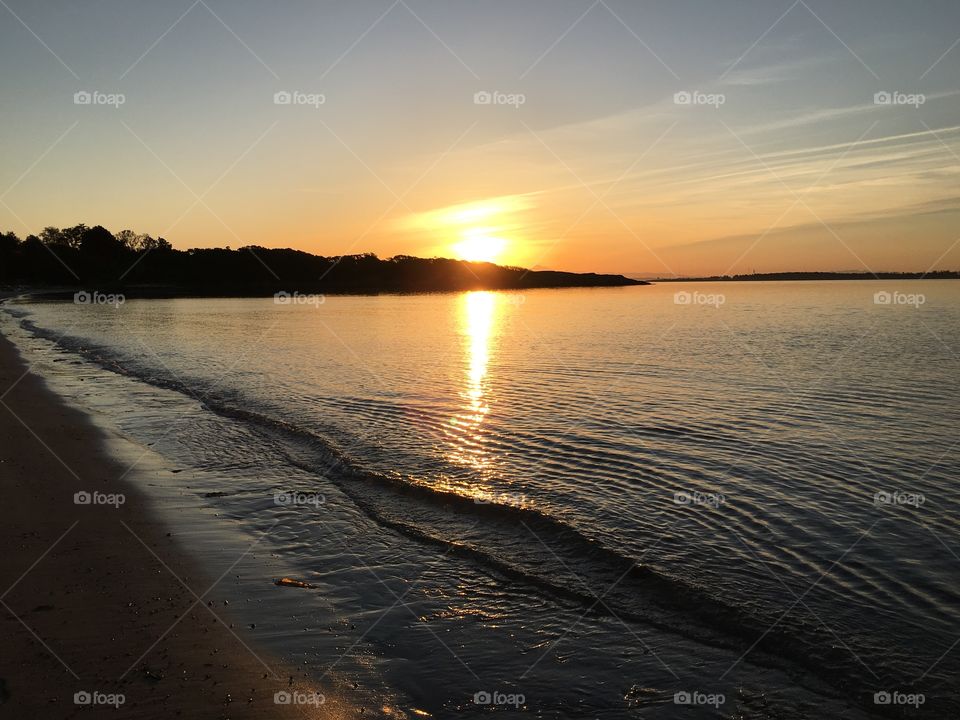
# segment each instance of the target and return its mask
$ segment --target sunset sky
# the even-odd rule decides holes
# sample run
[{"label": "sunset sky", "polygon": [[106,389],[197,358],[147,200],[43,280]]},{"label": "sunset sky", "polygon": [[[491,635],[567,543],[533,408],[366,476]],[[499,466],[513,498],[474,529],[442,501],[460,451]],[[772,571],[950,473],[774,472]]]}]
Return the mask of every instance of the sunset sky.
[{"label": "sunset sky", "polygon": [[[960,4],[953,0],[796,0],[483,0],[358,0],[351,2],[216,0],[45,2],[0,1],[1,117],[0,228],[24,236],[48,225],[99,224],[167,237],[177,248],[251,245],[298,248],[326,255],[361,252],[478,258],[532,267],[668,275],[789,270],[921,270],[960,267]],[[123,104],[76,104],[75,93],[84,92],[123,95]],[[275,102],[281,92],[297,93],[289,105]]]}]

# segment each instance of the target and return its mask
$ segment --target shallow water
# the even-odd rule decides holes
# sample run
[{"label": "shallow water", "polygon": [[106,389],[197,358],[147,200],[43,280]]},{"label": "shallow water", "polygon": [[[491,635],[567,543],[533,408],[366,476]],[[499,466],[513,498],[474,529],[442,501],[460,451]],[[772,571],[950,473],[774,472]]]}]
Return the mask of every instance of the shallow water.
[{"label": "shallow water", "polygon": [[[105,420],[175,465],[180,486],[240,528],[267,534],[263,543],[303,578],[315,583],[343,630],[332,643],[260,608],[260,641],[300,658],[317,678],[333,670],[366,685],[395,689],[398,711],[479,716],[492,708],[475,702],[475,692],[497,692],[546,717],[952,717],[957,715],[960,623],[957,456],[960,284],[950,281],[669,284],[636,288],[329,298],[319,304],[277,305],[270,299],[128,301],[119,307],[46,303],[10,305],[22,345],[44,355],[43,369]],[[924,706],[877,705],[874,692],[923,692]],[[722,706],[676,707],[675,692],[724,695]],[[876,292],[923,294],[920,304],[875,304]],[[291,504],[281,491],[309,493]]]}]

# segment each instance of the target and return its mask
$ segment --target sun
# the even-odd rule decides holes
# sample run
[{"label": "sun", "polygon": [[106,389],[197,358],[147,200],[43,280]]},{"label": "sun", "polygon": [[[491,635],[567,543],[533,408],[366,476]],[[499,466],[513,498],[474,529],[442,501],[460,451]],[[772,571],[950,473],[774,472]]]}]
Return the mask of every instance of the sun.
[{"label": "sun", "polygon": [[506,248],[508,243],[505,239],[490,235],[490,230],[485,228],[471,228],[463,230],[460,234],[461,240],[451,248],[459,259],[474,262],[495,262]]},{"label": "sun", "polygon": [[397,227],[404,232],[415,232],[419,235],[431,238],[434,243],[428,250],[437,257],[453,258],[473,262],[514,263],[526,242],[530,223],[523,216],[535,207],[531,199],[524,196],[510,195],[445,206],[430,210],[410,214],[397,221]]}]

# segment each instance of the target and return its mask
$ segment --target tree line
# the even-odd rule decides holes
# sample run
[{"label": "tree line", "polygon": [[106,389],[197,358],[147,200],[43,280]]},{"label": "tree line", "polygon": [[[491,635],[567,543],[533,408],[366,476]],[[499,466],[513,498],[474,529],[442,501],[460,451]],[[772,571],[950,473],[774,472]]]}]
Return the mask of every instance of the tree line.
[{"label": "tree line", "polygon": [[83,224],[63,229],[48,226],[42,233],[21,239],[13,232],[0,233],[0,283],[5,285],[48,286],[107,290],[118,289],[132,295],[192,294],[197,295],[261,295],[280,291],[323,292],[409,292],[477,289],[517,289],[541,287],[606,286],[646,284],[617,275],[582,274],[547,271],[530,271],[522,268],[441,258],[419,258],[402,255],[383,260],[371,253],[326,257],[292,249],[277,249],[251,245],[239,249],[213,248],[175,249],[166,239],[124,230],[114,234],[100,225],[89,227]]},{"label": "tree line", "polygon": [[31,234],[22,240],[13,232],[0,233],[0,282],[8,284],[18,283],[39,284],[68,284],[90,280],[105,280],[119,277],[126,261],[134,261],[138,256],[154,251],[168,252],[173,248],[167,240],[125,229],[114,235],[101,226],[88,227],[84,223],[68,228],[47,227],[38,235]]}]

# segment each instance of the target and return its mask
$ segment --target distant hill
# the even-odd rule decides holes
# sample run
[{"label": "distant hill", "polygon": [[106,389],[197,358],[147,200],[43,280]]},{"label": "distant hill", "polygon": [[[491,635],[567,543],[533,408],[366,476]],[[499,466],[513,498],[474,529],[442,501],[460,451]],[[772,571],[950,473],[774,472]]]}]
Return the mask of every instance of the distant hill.
[{"label": "distant hill", "polygon": [[428,292],[461,290],[631,286],[650,284],[619,275],[526,270],[522,268],[441,258],[428,259],[405,256],[381,259],[371,253],[326,257],[291,249],[270,249],[253,245],[235,250],[227,248],[176,250],[166,241],[126,230],[114,235],[104,228],[81,225],[66,229],[46,228],[40,236],[30,236],[21,241],[14,233],[0,233],[0,284],[121,291],[131,296],[195,295],[267,295],[279,292],[324,293]]}]

